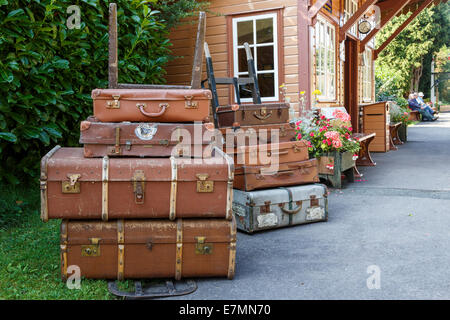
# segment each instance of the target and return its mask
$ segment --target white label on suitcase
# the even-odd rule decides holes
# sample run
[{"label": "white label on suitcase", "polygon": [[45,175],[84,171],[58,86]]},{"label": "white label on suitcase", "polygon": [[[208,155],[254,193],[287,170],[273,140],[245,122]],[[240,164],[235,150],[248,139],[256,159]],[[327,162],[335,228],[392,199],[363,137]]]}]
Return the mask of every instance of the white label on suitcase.
[{"label": "white label on suitcase", "polygon": [[311,207],[307,209],[306,210],[306,219],[307,221],[318,220],[323,220],[325,216],[325,209],[321,207],[315,206],[316,207]]},{"label": "white label on suitcase", "polygon": [[245,206],[243,206],[237,203],[233,203],[232,208],[233,212],[238,216],[246,217],[246,210]]},{"label": "white label on suitcase", "polygon": [[156,124],[142,123],[136,127],[135,132],[136,136],[141,140],[148,141],[148,140],[152,140],[158,129],[158,125]]},{"label": "white label on suitcase", "polygon": [[268,213],[270,214],[265,214],[257,216],[258,226],[259,228],[270,227],[278,225],[278,217],[273,213]]}]

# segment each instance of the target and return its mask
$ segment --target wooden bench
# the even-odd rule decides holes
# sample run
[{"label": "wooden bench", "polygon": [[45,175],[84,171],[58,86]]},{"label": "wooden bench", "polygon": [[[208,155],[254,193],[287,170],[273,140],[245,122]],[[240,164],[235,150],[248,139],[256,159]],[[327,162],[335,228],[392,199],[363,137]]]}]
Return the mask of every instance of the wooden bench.
[{"label": "wooden bench", "polygon": [[390,150],[394,150],[395,151],[399,149],[395,146],[397,145],[399,145],[403,144],[403,143],[399,137],[398,132],[399,129],[401,125],[401,122],[397,122],[399,123],[390,124],[389,126],[390,134]]},{"label": "wooden bench", "polygon": [[412,110],[409,112],[409,116],[408,120],[411,121],[421,121],[421,117],[420,113],[416,110]]}]

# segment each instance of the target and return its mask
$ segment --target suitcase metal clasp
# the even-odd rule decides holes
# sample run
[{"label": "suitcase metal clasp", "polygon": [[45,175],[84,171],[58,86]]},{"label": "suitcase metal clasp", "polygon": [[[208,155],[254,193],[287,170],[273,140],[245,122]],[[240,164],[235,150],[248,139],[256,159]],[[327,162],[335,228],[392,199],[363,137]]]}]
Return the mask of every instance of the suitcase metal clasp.
[{"label": "suitcase metal clasp", "polygon": [[135,197],[135,203],[138,204],[144,204],[145,194],[145,176],[143,171],[141,170],[137,170],[139,171],[136,171],[133,177],[133,190]]},{"label": "suitcase metal clasp", "polygon": [[62,193],[68,194],[75,193],[80,193],[80,183],[78,180],[81,176],[81,174],[68,174],[67,176],[69,179],[69,181],[62,181]]},{"label": "suitcase metal clasp", "polygon": [[195,237],[196,242],[197,240],[195,252],[196,254],[207,255],[212,254],[213,250],[213,244],[211,243],[205,243],[206,237],[202,236],[197,236],[199,237]]},{"label": "suitcase metal clasp", "polygon": [[185,108],[188,109],[198,109],[198,102],[196,101],[192,101],[194,97],[192,96],[185,96],[185,100],[186,100],[185,104]]},{"label": "suitcase metal clasp", "polygon": [[112,109],[119,109],[120,107],[120,103],[119,98],[120,100],[120,95],[114,95],[111,97],[115,100],[113,101],[108,101],[107,104],[107,108]]},{"label": "suitcase metal clasp", "polygon": [[100,243],[101,238],[91,238],[89,239],[91,243],[90,245],[82,245],[81,248],[81,255],[85,257],[95,257],[100,256],[100,246],[99,241]]},{"label": "suitcase metal clasp", "polygon": [[197,178],[198,178],[197,185],[197,192],[202,193],[210,193],[214,191],[214,181],[209,181],[207,180],[209,176],[208,174],[196,174]]}]

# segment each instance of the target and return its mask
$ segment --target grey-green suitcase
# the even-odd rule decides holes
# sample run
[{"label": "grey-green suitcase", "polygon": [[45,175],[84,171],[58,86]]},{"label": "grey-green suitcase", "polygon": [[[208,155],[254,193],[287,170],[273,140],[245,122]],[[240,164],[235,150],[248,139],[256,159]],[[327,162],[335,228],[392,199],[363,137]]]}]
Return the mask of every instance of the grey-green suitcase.
[{"label": "grey-green suitcase", "polygon": [[286,226],[302,224],[323,221],[327,221],[328,217],[328,191],[326,186],[322,184],[311,184],[298,186],[277,188],[246,192],[240,190],[234,189],[233,194],[233,211],[236,218],[238,229],[250,233],[257,231],[278,228]]}]

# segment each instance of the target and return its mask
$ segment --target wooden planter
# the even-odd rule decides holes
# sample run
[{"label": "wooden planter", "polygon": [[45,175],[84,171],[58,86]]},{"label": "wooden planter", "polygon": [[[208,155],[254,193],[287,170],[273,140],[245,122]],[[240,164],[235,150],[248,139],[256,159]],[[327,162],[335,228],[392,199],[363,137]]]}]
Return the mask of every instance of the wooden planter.
[{"label": "wooden planter", "polygon": [[400,127],[399,126],[398,135],[399,137],[402,142],[407,142],[407,134],[408,128],[407,124],[403,123],[402,123]]},{"label": "wooden planter", "polygon": [[[341,177],[342,173],[346,176],[348,182],[354,182],[354,174],[355,160],[353,160],[353,152],[339,152],[335,151],[321,155],[318,159],[319,165],[319,178],[325,179],[331,182],[332,186],[335,188],[342,188],[342,181]],[[333,166],[333,169],[327,168],[327,166]]]}]

